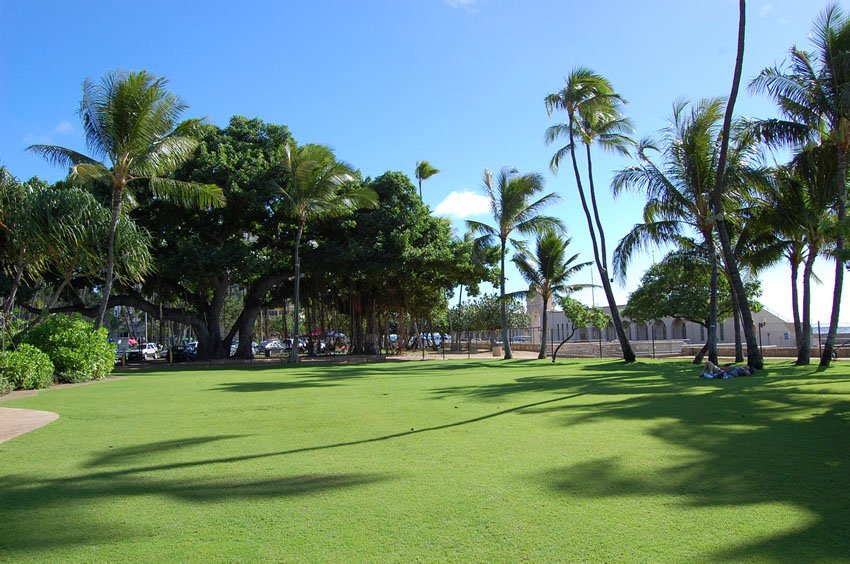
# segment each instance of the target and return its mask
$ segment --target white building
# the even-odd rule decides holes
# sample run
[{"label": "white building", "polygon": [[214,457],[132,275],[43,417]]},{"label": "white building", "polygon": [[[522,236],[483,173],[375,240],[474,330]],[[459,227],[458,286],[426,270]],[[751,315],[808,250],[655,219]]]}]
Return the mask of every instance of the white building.
[{"label": "white building", "polygon": [[[678,318],[665,318],[649,323],[638,323],[623,317],[624,327],[630,341],[646,341],[683,340],[691,344],[704,344],[707,339],[707,330],[701,325]],[[766,346],[795,347],[794,325],[766,310],[753,314],[761,336],[761,345]],[[547,341],[558,343],[567,338],[572,331],[572,325],[561,310],[556,308],[550,302],[547,315]],[[533,343],[540,343],[543,306],[542,298],[536,294],[533,299],[529,298],[527,304],[530,322],[530,335]],[[595,341],[601,338],[604,342],[617,340],[616,331],[610,322],[606,328],[591,327],[577,330],[569,341]],[[718,324],[718,343],[734,343],[734,321],[731,317]],[[605,313],[610,313],[610,307],[600,307]]]}]

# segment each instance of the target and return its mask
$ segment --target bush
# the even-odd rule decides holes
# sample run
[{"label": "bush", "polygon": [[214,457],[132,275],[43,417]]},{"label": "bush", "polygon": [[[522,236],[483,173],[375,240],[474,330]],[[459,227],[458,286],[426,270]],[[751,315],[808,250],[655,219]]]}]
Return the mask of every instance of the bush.
[{"label": "bush", "polygon": [[85,321],[79,316],[52,315],[43,323],[37,326],[26,335],[24,341],[37,347],[49,355],[55,367],[56,374],[60,382],[73,383],[102,378],[114,368],[115,346],[108,342],[106,329],[102,328],[95,331],[92,324]]},{"label": "bush", "polygon": [[53,381],[54,366],[48,355],[37,348],[28,344],[21,344],[17,350],[4,352],[0,356],[0,375],[13,389],[32,389],[49,387]]},{"label": "bush", "polygon": [[9,381],[4,377],[0,375],[0,396],[7,394],[12,391],[13,388]]}]

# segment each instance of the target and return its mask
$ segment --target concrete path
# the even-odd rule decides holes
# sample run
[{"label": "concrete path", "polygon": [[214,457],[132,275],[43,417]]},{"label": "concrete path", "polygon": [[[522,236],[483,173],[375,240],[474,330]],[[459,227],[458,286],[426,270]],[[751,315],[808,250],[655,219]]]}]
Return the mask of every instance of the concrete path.
[{"label": "concrete path", "polygon": [[59,418],[58,414],[53,412],[23,409],[13,408],[0,408],[0,443],[4,442],[27,432],[37,429],[54,421]]}]

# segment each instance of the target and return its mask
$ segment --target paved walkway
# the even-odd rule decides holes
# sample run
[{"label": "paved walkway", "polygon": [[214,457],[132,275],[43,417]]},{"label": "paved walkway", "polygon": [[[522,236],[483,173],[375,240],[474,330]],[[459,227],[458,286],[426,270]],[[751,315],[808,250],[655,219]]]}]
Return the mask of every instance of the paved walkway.
[{"label": "paved walkway", "polygon": [[4,442],[23,434],[39,428],[52,422],[59,418],[58,414],[53,412],[23,409],[13,408],[0,408],[0,443]]}]

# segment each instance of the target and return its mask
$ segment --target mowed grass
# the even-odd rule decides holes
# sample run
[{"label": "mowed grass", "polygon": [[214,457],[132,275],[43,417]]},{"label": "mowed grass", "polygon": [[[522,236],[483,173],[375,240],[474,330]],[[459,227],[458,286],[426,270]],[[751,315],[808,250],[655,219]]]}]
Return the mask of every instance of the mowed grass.
[{"label": "mowed grass", "polygon": [[47,392],[1,405],[55,411],[62,417],[53,424],[0,445],[0,560],[168,561],[173,560],[396,561],[834,561],[850,559],[850,365],[840,364],[826,372],[776,363],[755,377],[721,381],[700,380],[689,362],[645,361],[629,366],[613,361],[456,361],[395,363],[350,366],[207,368],[127,374],[123,380]]}]

